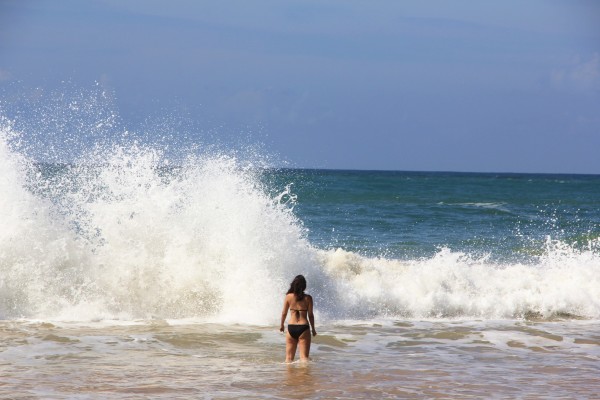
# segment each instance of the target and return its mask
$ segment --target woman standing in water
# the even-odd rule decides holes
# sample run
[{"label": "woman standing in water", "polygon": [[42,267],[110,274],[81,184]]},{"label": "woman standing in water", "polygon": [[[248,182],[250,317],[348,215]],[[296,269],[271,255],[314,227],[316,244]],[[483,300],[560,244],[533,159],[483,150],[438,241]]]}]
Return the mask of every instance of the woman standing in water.
[{"label": "woman standing in water", "polygon": [[311,341],[310,329],[312,326],[312,335],[317,336],[314,323],[313,302],[312,296],[304,293],[306,286],[306,281],[303,275],[298,275],[293,280],[284,300],[284,304],[281,319],[280,331],[284,333],[284,325],[288,310],[290,311],[290,319],[288,325],[288,331],[286,337],[286,362],[290,364],[294,359],[298,344],[300,348],[300,361],[309,361],[309,356]]}]

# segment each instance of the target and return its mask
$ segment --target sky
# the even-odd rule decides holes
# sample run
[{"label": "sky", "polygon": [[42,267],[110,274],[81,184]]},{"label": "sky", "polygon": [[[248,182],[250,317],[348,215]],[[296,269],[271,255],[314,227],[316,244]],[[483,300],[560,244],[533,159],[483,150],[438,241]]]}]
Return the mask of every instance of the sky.
[{"label": "sky", "polygon": [[154,124],[149,134],[162,134],[156,127],[204,142],[214,140],[236,146],[256,144],[288,167],[344,169],[497,172],[578,173],[600,174],[600,1],[563,0],[493,1],[455,0],[377,1],[353,0],[175,0],[171,1],[141,0],[0,0],[0,97],[10,104],[15,93],[34,90],[61,91],[98,86],[110,93],[124,129],[143,130]]}]

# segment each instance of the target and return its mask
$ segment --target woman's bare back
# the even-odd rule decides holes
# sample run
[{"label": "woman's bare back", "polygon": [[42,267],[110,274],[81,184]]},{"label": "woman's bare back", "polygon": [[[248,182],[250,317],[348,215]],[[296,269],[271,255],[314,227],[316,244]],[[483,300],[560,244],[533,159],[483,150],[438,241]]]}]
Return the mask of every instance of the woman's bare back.
[{"label": "woman's bare back", "polygon": [[304,295],[303,299],[298,301],[293,293],[286,295],[289,306],[290,314],[290,318],[289,323],[294,324],[308,324],[308,316],[309,308],[312,298],[308,295]]}]

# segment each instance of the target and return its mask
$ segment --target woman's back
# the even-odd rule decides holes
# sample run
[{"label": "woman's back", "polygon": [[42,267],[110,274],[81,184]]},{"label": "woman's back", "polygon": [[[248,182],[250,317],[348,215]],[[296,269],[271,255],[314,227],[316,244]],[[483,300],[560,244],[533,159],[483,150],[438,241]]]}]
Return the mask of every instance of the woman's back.
[{"label": "woman's back", "polygon": [[295,294],[291,293],[286,295],[289,304],[290,314],[290,319],[289,323],[296,324],[308,324],[308,314],[310,302],[312,299],[310,296],[305,294],[301,300],[297,300]]}]

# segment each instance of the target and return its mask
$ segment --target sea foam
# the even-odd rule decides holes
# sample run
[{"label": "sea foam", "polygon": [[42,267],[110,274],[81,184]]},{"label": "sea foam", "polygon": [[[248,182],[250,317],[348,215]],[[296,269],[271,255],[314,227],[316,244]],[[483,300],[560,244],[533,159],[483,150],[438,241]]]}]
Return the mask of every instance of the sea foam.
[{"label": "sea foam", "polygon": [[481,318],[485,319],[522,318],[582,317],[595,319],[600,317],[600,258],[597,254],[600,244],[597,240],[584,250],[576,249],[561,242],[548,239],[545,251],[534,264],[495,264],[485,257],[481,258],[443,248],[433,257],[409,261],[365,257],[339,249],[320,252],[321,262],[328,274],[339,286],[339,306],[343,308],[343,314],[360,319],[386,316],[396,318]]},{"label": "sea foam", "polygon": [[2,192],[11,194],[2,198],[3,223],[0,259],[3,279],[0,288],[3,300],[0,314],[5,318],[18,317],[84,319],[111,318],[176,318],[212,316],[225,321],[256,323],[264,320],[263,311],[279,309],[280,295],[295,273],[319,275],[313,252],[303,237],[303,228],[286,204],[267,194],[254,168],[241,164],[234,158],[222,155],[190,157],[176,170],[165,169],[160,151],[134,145],[95,149],[74,164],[63,166],[48,179],[41,172],[46,166],[37,166],[20,154],[12,152],[7,143],[10,126],[3,127],[1,142]]},{"label": "sea foam", "polygon": [[184,154],[176,167],[170,165],[161,148],[130,142],[94,145],[69,164],[39,164],[19,149],[20,135],[8,119],[1,120],[0,131],[0,319],[21,318],[70,321],[158,319],[188,319],[249,324],[274,324],[279,320],[283,295],[295,274],[305,274],[315,301],[318,318],[334,319],[417,318],[482,318],[567,317],[600,318],[600,260],[598,239],[592,239],[587,247],[574,247],[548,238],[542,254],[530,264],[497,264],[486,258],[441,248],[434,257],[405,260],[368,257],[341,249],[317,249],[308,241],[305,227],[292,210],[290,187],[274,188],[267,185],[261,174],[262,166],[217,151]]}]

